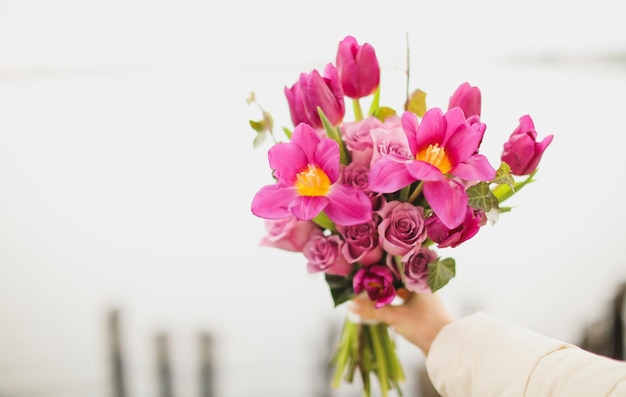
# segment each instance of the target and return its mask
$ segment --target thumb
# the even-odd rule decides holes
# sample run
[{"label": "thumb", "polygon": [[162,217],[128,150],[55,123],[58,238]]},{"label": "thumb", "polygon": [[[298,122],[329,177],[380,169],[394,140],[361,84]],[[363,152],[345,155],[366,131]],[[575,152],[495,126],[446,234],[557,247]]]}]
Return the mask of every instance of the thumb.
[{"label": "thumb", "polygon": [[350,301],[347,309],[365,320],[374,320],[393,325],[394,321],[397,317],[398,306],[386,305],[376,309],[374,302],[369,299],[366,295],[359,295]]}]

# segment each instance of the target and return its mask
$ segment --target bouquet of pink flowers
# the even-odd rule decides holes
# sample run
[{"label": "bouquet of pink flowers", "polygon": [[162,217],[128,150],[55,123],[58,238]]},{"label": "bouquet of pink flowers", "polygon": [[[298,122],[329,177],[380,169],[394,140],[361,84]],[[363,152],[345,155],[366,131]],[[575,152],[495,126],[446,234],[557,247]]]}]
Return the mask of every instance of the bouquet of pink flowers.
[{"label": "bouquet of pink flowers", "polygon": [[[524,115],[503,148],[500,164],[495,168],[479,150],[486,128],[481,119],[481,94],[480,89],[463,82],[451,96],[447,109],[426,107],[425,93],[418,89],[408,95],[399,114],[393,108],[380,105],[380,68],[374,48],[369,44],[359,45],[355,37],[347,36],[339,43],[335,63],[326,65],[323,75],[316,70],[302,74],[296,83],[284,89],[294,129],[284,128],[287,141],[281,143],[274,138],[272,116],[263,109],[263,120],[249,122],[257,132],[255,147],[269,134],[276,143],[268,150],[268,159],[275,183],[261,187],[252,200],[252,214],[265,219],[267,234],[260,244],[304,254],[308,273],[323,272],[336,307],[363,292],[379,307],[393,303],[400,288],[413,293],[431,293],[445,286],[455,275],[455,259],[440,257],[433,248],[456,247],[474,237],[483,225],[496,222],[499,214],[511,210],[500,204],[532,180],[543,153],[553,139],[551,135],[538,142],[532,119]],[[400,384],[405,378],[386,324],[370,324],[346,319],[332,364],[334,368],[333,387],[338,387],[343,379],[352,382],[356,372],[360,372],[365,396],[371,395],[371,373],[377,378],[383,396],[395,388],[401,395]],[[355,119],[345,120],[345,98],[351,98]],[[360,99],[370,98],[369,112],[363,114]],[[252,94],[248,103],[257,103]]]}]

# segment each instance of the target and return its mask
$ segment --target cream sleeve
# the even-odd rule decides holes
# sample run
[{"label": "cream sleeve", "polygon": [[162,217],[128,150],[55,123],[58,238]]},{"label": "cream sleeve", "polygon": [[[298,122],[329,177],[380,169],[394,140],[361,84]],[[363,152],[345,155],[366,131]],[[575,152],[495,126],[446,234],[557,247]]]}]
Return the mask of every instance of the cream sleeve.
[{"label": "cream sleeve", "polygon": [[494,318],[484,313],[477,313],[444,326],[434,341],[426,361],[427,371],[434,386],[443,397],[616,397],[626,397],[626,363],[591,354],[575,346],[522,328],[504,320]]}]

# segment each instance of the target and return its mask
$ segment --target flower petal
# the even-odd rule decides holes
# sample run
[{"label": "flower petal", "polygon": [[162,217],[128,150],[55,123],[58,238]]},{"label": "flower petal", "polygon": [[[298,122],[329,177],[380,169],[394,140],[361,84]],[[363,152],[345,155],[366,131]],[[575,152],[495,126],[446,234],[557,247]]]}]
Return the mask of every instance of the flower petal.
[{"label": "flower petal", "polygon": [[280,219],[291,215],[291,204],[297,199],[297,195],[294,189],[289,187],[283,187],[277,184],[262,187],[254,196],[251,206],[251,210],[253,214],[259,217],[267,219]]},{"label": "flower petal", "polygon": [[327,207],[329,200],[326,196],[297,196],[294,201],[294,205],[292,206],[291,211],[298,219],[303,220],[311,220]]},{"label": "flower petal", "polygon": [[424,161],[416,160],[406,164],[406,167],[413,180],[434,181],[440,180],[445,178],[441,171],[436,167],[429,163]]},{"label": "flower petal", "polygon": [[270,168],[275,171],[274,175],[279,181],[290,185],[293,184],[296,178],[296,174],[306,168],[308,161],[305,152],[297,145],[289,143],[278,143],[270,148],[268,152],[268,157]]},{"label": "flower petal", "polygon": [[319,166],[330,179],[331,183],[335,183],[339,177],[340,153],[337,142],[329,138],[323,138],[318,144],[313,157],[313,163]]},{"label": "flower petal", "polygon": [[464,188],[459,182],[447,178],[444,180],[425,183],[423,192],[425,197],[433,210],[444,225],[450,229],[454,229],[462,223],[466,215],[467,209],[468,198]]},{"label": "flower petal", "polygon": [[328,196],[329,202],[325,209],[326,214],[330,220],[339,225],[346,226],[361,224],[371,221],[372,217],[372,206],[371,199],[362,191],[347,185],[339,184],[335,184]]},{"label": "flower petal", "polygon": [[300,123],[295,127],[291,138],[289,143],[296,145],[301,148],[307,157],[307,162],[312,163],[315,152],[320,139],[314,129],[309,125],[304,123]]},{"label": "flower petal", "polygon": [[490,181],[496,176],[496,170],[491,165],[486,157],[480,154],[475,154],[464,162],[456,165],[451,171],[452,174],[467,181]]},{"label": "flower petal", "polygon": [[475,153],[477,152],[484,136],[486,125],[480,122],[477,117],[474,116],[466,122],[464,121],[458,129],[450,137],[446,145],[446,152],[450,156],[453,163],[458,163],[463,162]]},{"label": "flower petal", "polygon": [[[420,149],[424,147],[427,147],[432,144],[438,144],[442,147],[445,138],[446,124],[441,109],[437,108],[430,108],[424,115],[419,126],[416,134],[417,146]],[[417,154],[417,151],[413,152]]]},{"label": "flower petal", "polygon": [[392,155],[388,155],[388,156],[381,158],[372,164],[369,176],[368,188],[374,192],[381,193],[393,193],[410,184],[415,182],[415,178],[409,173],[406,166],[409,161],[398,161],[394,160]]},{"label": "flower petal", "polygon": [[410,149],[413,154],[418,153],[418,144],[416,139],[419,123],[417,115],[411,112],[404,112],[401,117],[401,121],[402,129],[404,130],[407,137]]}]

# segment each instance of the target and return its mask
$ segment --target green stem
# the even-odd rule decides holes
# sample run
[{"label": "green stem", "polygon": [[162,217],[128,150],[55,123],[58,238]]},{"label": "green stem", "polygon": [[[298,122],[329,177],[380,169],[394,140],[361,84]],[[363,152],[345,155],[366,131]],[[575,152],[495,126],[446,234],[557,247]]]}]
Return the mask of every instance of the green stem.
[{"label": "green stem", "polygon": [[359,99],[352,99],[353,108],[355,117],[355,121],[359,121],[363,119],[363,114],[361,106]]},{"label": "green stem", "polygon": [[424,182],[422,181],[420,181],[420,182],[416,188],[409,197],[408,201],[409,203],[413,203],[419,196],[421,193],[423,189]]},{"label": "green stem", "polygon": [[387,391],[389,388],[389,379],[388,368],[389,364],[387,361],[387,355],[383,346],[383,341],[381,341],[381,335],[377,325],[368,326],[370,333],[376,364],[377,373],[381,389],[382,397],[387,397]]},{"label": "green stem", "polygon": [[539,169],[535,169],[526,179],[520,182],[514,183],[513,188],[506,184],[499,185],[494,188],[492,192],[497,199],[499,203],[501,203],[512,196],[529,183],[534,182],[533,178],[536,173]]},{"label": "green stem", "polygon": [[343,326],[342,333],[339,346],[333,360],[335,367],[334,375],[331,384],[333,388],[337,389],[339,386],[346,366],[350,358],[350,348],[353,340],[356,334],[356,324],[346,319]]}]

